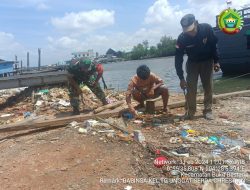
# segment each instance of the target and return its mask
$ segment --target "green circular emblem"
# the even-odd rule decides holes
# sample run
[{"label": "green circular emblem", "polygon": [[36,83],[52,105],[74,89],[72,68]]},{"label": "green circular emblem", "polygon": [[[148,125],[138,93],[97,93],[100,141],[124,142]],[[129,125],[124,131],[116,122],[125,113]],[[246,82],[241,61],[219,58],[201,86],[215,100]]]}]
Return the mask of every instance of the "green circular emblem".
[{"label": "green circular emblem", "polygon": [[244,23],[244,21],[241,15],[237,10],[229,8],[221,12],[221,13],[218,18],[218,23],[219,27],[224,33],[229,34],[235,34],[239,32],[242,28]]}]

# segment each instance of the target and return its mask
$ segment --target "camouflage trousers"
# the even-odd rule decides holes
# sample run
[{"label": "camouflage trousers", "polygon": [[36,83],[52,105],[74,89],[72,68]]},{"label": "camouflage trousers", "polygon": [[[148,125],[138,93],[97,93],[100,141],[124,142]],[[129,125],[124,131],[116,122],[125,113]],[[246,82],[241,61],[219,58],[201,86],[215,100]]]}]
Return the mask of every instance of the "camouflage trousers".
[{"label": "camouflage trousers", "polygon": [[[71,79],[69,85],[69,91],[70,103],[73,108],[74,113],[75,112],[79,112],[80,106],[80,101],[79,97],[80,95],[83,100],[83,95],[81,90],[80,87],[80,82],[77,82],[73,79]],[[101,88],[101,87],[99,83],[94,86],[88,83],[85,83],[85,84],[96,96],[103,104],[104,105],[108,104],[107,103],[104,91]]]}]

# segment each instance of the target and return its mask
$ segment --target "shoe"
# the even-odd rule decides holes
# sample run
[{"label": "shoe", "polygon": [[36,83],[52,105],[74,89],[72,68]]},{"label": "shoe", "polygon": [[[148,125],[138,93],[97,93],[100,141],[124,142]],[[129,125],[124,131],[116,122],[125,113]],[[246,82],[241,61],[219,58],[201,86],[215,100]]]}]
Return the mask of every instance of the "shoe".
[{"label": "shoe", "polygon": [[184,120],[193,120],[194,119],[194,115],[191,115],[186,113],[182,118]]},{"label": "shoe", "polygon": [[204,118],[208,120],[214,120],[214,118],[212,112],[208,112],[204,114]]},{"label": "shoe", "polygon": [[133,108],[138,109],[145,108],[145,105],[143,104],[139,104]]},{"label": "shoe", "polygon": [[78,110],[73,110],[72,116],[73,115],[80,115],[80,111]]},{"label": "shoe", "polygon": [[189,149],[185,147],[182,147],[178,148],[175,150],[169,152],[176,156],[189,157]]}]

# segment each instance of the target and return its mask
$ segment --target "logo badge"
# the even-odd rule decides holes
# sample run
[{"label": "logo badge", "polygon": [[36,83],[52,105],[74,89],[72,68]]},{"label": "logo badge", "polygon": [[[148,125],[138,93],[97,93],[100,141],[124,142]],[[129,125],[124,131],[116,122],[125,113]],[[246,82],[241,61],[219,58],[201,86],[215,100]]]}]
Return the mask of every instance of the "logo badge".
[{"label": "logo badge", "polygon": [[203,44],[205,45],[207,42],[207,37],[203,39]]},{"label": "logo badge", "polygon": [[218,23],[219,27],[224,33],[229,34],[235,34],[239,32],[242,28],[244,23],[244,21],[241,15],[237,10],[229,8],[221,12],[221,13],[218,18]]}]

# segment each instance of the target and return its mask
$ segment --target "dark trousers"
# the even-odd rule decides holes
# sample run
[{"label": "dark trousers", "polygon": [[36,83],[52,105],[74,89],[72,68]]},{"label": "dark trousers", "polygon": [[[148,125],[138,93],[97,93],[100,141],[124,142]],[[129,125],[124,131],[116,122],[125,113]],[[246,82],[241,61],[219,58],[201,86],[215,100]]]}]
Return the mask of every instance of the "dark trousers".
[{"label": "dark trousers", "polygon": [[205,60],[207,61],[195,62],[187,61],[186,65],[187,79],[186,77],[187,85],[186,106],[186,111],[187,111],[189,115],[194,115],[196,111],[196,101],[197,89],[198,77],[200,76],[201,81],[204,92],[204,107],[203,114],[207,113],[212,111],[212,107],[213,81],[212,77],[213,75],[213,60]]},{"label": "dark trousers", "polygon": [[[71,77],[69,84],[69,94],[71,106],[73,107],[73,111],[79,111],[80,103],[79,98],[80,94],[82,96],[80,87],[79,86],[80,84],[73,79]],[[93,86],[87,82],[85,84],[96,96],[103,104],[104,105],[108,104],[107,103],[104,91],[102,90],[100,85],[99,83],[95,86]]]}]

